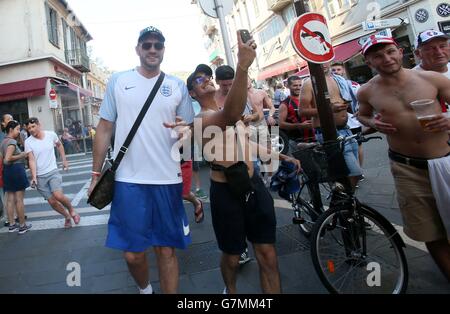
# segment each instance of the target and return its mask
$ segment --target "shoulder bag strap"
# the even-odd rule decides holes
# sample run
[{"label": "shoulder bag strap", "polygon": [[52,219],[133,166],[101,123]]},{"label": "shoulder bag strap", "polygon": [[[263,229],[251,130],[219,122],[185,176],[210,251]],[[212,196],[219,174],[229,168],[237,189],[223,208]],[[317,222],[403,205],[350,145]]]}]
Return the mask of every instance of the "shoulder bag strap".
[{"label": "shoulder bag strap", "polygon": [[127,151],[129,146],[137,131],[144,117],[155,97],[157,92],[163,82],[165,75],[162,71],[159,77],[147,99],[139,114],[130,131],[127,137],[111,167],[111,171],[115,172],[124,156]]},{"label": "shoulder bag strap", "polygon": [[294,102],[290,96],[289,95],[289,99],[288,106],[292,105],[293,109],[294,107],[294,112],[297,118],[299,124],[300,122],[301,124],[301,118],[299,112],[299,108],[295,102],[295,100]]}]

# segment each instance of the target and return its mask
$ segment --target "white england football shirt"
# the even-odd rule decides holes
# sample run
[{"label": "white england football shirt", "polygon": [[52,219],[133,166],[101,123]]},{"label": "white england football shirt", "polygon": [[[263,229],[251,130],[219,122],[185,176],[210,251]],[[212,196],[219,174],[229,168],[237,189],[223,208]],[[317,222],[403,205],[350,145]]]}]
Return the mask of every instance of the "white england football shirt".
[{"label": "white england football shirt", "polygon": [[[194,114],[190,96],[184,82],[174,76],[166,75],[164,80],[129,147],[129,148],[116,173],[116,181],[141,184],[176,184],[182,182],[179,151],[176,144],[177,139],[172,136],[172,131],[163,126],[163,122],[175,122],[176,116],[181,116],[188,124],[193,122]],[[104,119],[115,123],[114,157],[117,155],[138,115],[157,80],[158,76],[148,79],[143,76],[136,70],[131,70],[113,75],[108,84],[106,94],[100,109],[100,117]]]}]

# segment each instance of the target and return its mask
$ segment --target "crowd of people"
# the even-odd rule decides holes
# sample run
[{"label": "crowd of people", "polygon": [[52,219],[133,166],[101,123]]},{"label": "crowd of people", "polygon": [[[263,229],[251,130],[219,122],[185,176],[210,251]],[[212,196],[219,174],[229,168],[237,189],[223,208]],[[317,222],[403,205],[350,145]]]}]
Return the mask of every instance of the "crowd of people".
[{"label": "crowd of people", "polygon": [[[111,206],[106,246],[121,251],[141,294],[154,293],[150,280],[147,248],[154,248],[162,293],[178,292],[179,270],[176,249],[185,249],[191,244],[191,235],[183,199],[192,202],[196,224],[205,219],[202,200],[205,196],[198,175],[199,165],[194,153],[196,145],[210,165],[210,196],[211,219],[218,246],[222,253],[220,268],[225,287],[222,293],[236,293],[237,271],[240,263],[248,261],[248,241],[253,248],[259,270],[261,288],[264,293],[282,293],[276,250],[276,218],[273,199],[261,173],[272,174],[279,160],[292,164],[297,171],[301,170],[300,162],[294,158],[274,151],[271,146],[268,127],[275,125],[275,106],[279,106],[279,127],[289,133],[293,150],[299,142],[324,141],[311,81],[294,75],[287,79],[288,95],[280,88],[276,99],[271,99],[266,92],[253,88],[248,71],[256,56],[256,45],[253,39],[243,42],[238,32],[237,67],[221,66],[214,71],[205,64],[198,65],[185,82],[171,75],[165,75],[161,86],[145,116],[115,175],[114,196]],[[450,117],[446,114],[450,97],[449,36],[430,30],[419,34],[416,53],[422,62],[413,70],[402,68],[402,50],[392,38],[376,35],[369,37],[361,50],[366,62],[379,74],[362,86],[347,79],[344,65],[339,62],[323,65],[337,134],[346,136],[369,129],[386,134],[389,146],[389,155],[406,233],[411,238],[425,243],[431,255],[446,277],[450,281],[450,215],[447,208],[450,203]],[[66,228],[80,222],[80,218],[63,192],[54,152],[56,146],[62,159],[64,170],[69,169],[65,154],[66,142],[75,140],[67,128],[59,139],[55,133],[42,130],[38,119],[30,117],[25,126],[30,135],[20,148],[20,124],[4,115],[2,125],[6,134],[0,145],[3,163],[2,172],[10,232],[26,233],[32,226],[26,223],[23,203],[24,191],[30,184],[38,190],[54,210],[64,216]],[[149,93],[160,77],[166,39],[160,30],[150,25],[139,33],[136,49],[141,64],[133,70],[114,74],[109,81],[105,98],[100,109],[100,121],[95,131],[91,126],[89,133],[93,141],[93,161],[90,194],[98,182],[113,137],[115,156],[119,152]],[[355,140],[345,144],[343,153],[353,188],[362,178],[362,149]],[[431,99],[438,111],[422,129],[409,103],[422,98]],[[27,158],[31,174],[31,182],[26,178],[24,162]],[[195,194],[191,182],[194,177]]]},{"label": "crowd of people", "polygon": [[[161,128],[161,124],[172,131],[192,128],[194,114],[188,100],[190,96],[201,109],[195,116],[194,138],[211,167],[211,184],[210,193],[212,222],[218,245],[223,254],[220,265],[225,286],[224,293],[236,293],[237,268],[240,256],[247,248],[247,240],[252,244],[260,271],[262,292],[280,292],[281,288],[276,254],[274,247],[276,222],[272,198],[258,173],[263,157],[243,155],[249,151],[294,163],[300,169],[298,161],[273,151],[259,139],[269,125],[273,125],[274,103],[280,107],[280,127],[292,133],[292,139],[323,141],[311,80],[293,76],[286,82],[291,93],[287,96],[280,85],[278,95],[273,100],[264,92],[253,89],[247,70],[255,58],[255,44],[253,40],[243,43],[238,35],[238,60],[236,69],[226,66],[219,66],[215,72],[207,65],[199,64],[187,79],[186,86],[171,76],[165,77],[165,90],[171,90],[170,94],[157,97],[150,115],[153,123],[141,127],[142,135],[136,137],[136,144],[131,146],[124,160],[125,165],[118,171],[114,197],[108,229],[107,246],[122,250],[130,270],[142,294],[154,292],[149,282],[148,265],[145,249],[152,245],[155,249],[161,281],[161,291],[167,293],[176,292],[178,284],[178,265],[175,248],[184,249],[190,242],[186,216],[180,204],[184,193],[173,190],[183,190],[183,179],[189,180],[190,176],[181,176],[172,158],[160,165],[167,168],[165,173],[156,173],[139,165],[139,177],[131,176],[137,171],[138,159],[145,155],[150,161],[157,158],[155,152],[141,146],[165,148],[168,156],[171,148],[166,144],[177,142],[177,137]],[[90,191],[94,187],[98,179],[114,123],[120,128],[120,136],[115,138],[119,148],[126,134],[125,125],[130,125],[139,108],[136,103],[130,104],[128,99],[139,99],[143,102],[149,89],[161,72],[160,67],[163,58],[165,38],[160,31],[151,27],[141,32],[136,50],[142,64],[134,70],[115,75],[109,84],[107,96],[100,112],[101,118],[94,147],[93,177]],[[362,87],[346,78],[343,63],[325,64],[324,69],[338,134],[346,136],[369,129],[386,133],[380,112],[367,119],[367,103],[363,98],[367,88],[380,78],[397,75],[402,69],[401,49],[392,41],[397,53],[396,57],[389,55],[376,56],[380,64],[372,63],[372,49],[385,46],[382,38],[371,37],[363,52],[368,64],[380,74]],[[362,179],[362,150],[356,141],[351,141],[345,146],[344,155],[353,187]],[[419,238],[426,241],[432,255],[448,279],[449,247],[443,244],[447,238],[439,229],[431,239]],[[444,40],[447,46],[434,48],[434,55],[442,53],[445,66],[446,70],[449,57],[448,36],[437,32],[418,45],[420,57],[424,59],[427,45],[439,40]],[[444,150],[449,150],[446,130],[450,129],[448,118],[441,118],[429,123],[434,132],[431,137],[442,131],[446,138]],[[139,231],[134,225],[142,215],[161,216],[163,210],[171,215],[155,223],[141,221]],[[438,94],[448,101],[442,87],[450,82],[442,77],[440,86],[430,98],[435,99]],[[128,211],[130,199],[144,199],[144,195],[153,201],[136,203],[132,212]],[[408,99],[398,100],[404,104],[401,109],[411,117],[413,113]],[[162,234],[160,224],[172,232],[170,241]],[[211,135],[211,126],[222,132],[220,137]],[[177,194],[177,199],[170,202],[163,197]],[[132,93],[120,88],[133,83]],[[401,212],[411,211],[400,202]],[[202,207],[194,198],[192,202],[196,209]],[[138,185],[138,189],[129,190],[129,184]],[[434,215],[440,217],[437,208],[432,208]],[[240,130],[247,130],[246,136],[241,137]],[[164,193],[155,193],[154,189],[163,189]],[[164,115],[163,108],[172,112]],[[420,154],[431,159],[434,155]],[[416,229],[414,224],[406,228]],[[393,141],[388,133],[388,142]],[[152,186],[157,182],[163,186]],[[424,220],[421,224],[431,224]],[[399,198],[403,197],[400,189]]]},{"label": "crowd of people", "polygon": [[[32,224],[27,224],[24,206],[24,200],[25,190],[30,186],[38,191],[55,211],[65,217],[65,228],[72,228],[72,219],[77,225],[81,217],[75,211],[70,201],[64,194],[62,188],[62,178],[57,165],[55,151],[55,146],[63,163],[63,170],[68,171],[68,164],[62,143],[55,132],[43,130],[38,119],[33,117],[28,119],[24,125],[28,135],[24,141],[19,122],[15,121],[10,113],[2,116],[2,140],[0,146],[1,163],[3,167],[2,172],[2,199],[3,209],[7,217],[4,224],[10,233],[18,231],[22,235],[31,229]],[[25,169],[26,160],[32,180],[28,180]]]},{"label": "crowd of people", "polygon": [[83,126],[81,121],[76,121],[71,123],[69,127],[64,127],[60,139],[64,147],[65,152],[68,154],[74,154],[84,152],[84,148],[82,143],[84,138],[86,145],[86,150],[91,152],[96,132],[96,128],[92,125]]}]

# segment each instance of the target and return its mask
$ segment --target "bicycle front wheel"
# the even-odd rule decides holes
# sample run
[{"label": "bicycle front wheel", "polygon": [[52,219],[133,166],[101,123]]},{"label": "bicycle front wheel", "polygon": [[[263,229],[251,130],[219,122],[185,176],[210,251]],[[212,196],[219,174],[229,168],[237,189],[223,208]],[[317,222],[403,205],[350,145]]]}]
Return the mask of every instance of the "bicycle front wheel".
[{"label": "bicycle front wheel", "polygon": [[408,280],[408,268],[403,248],[395,239],[393,234],[389,233],[388,228],[383,221],[379,221],[371,212],[361,209],[356,212],[340,208],[335,208],[327,211],[320,217],[314,226],[311,236],[311,256],[316,271],[320,279],[329,292],[343,294],[400,294],[406,291]]}]

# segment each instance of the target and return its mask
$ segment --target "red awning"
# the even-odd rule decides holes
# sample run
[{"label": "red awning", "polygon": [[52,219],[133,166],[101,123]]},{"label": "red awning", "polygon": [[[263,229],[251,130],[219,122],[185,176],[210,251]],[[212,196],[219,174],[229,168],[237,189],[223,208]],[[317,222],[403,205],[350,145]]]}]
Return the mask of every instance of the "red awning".
[{"label": "red awning", "polygon": [[10,101],[15,100],[28,98],[37,96],[41,96],[45,95],[45,90],[48,78],[49,77],[41,77],[41,78],[19,81],[4,84],[0,84],[0,102]]},{"label": "red awning", "polygon": [[296,75],[300,77],[310,76],[309,75],[309,69],[310,68],[306,67],[304,68],[298,72],[293,75]]},{"label": "red awning", "polygon": [[359,52],[360,52],[361,48],[361,47],[358,42],[359,38],[339,45],[334,47],[335,57],[334,61],[338,61],[345,62]]},{"label": "red awning", "polygon": [[264,80],[264,79],[279,75],[290,71],[295,70],[302,66],[306,65],[306,61],[302,60],[300,64],[298,64],[294,61],[293,61],[289,59],[274,64],[264,68],[264,70],[259,73],[257,79],[260,80]]}]

